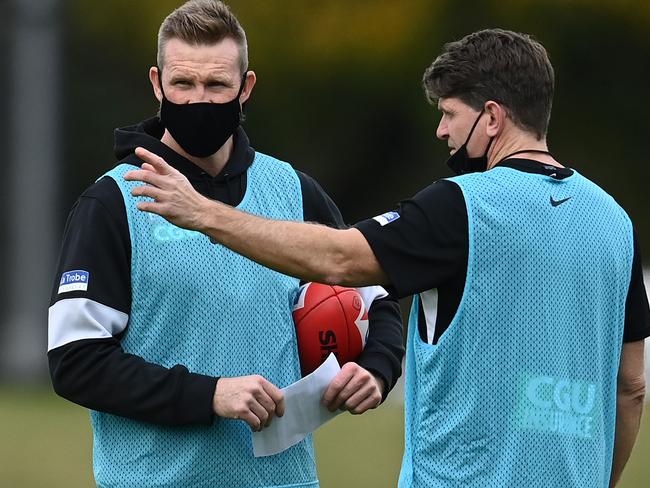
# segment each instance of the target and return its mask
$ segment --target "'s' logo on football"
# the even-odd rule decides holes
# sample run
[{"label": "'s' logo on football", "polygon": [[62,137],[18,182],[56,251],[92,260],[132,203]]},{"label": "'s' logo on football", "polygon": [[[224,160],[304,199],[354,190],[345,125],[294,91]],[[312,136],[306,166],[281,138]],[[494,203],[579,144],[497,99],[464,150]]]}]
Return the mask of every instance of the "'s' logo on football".
[{"label": "'s' logo on football", "polygon": [[338,347],[334,331],[330,330],[324,331],[319,331],[319,339],[321,356],[321,360],[325,360],[329,355],[330,353],[334,353],[337,358],[339,357]]}]

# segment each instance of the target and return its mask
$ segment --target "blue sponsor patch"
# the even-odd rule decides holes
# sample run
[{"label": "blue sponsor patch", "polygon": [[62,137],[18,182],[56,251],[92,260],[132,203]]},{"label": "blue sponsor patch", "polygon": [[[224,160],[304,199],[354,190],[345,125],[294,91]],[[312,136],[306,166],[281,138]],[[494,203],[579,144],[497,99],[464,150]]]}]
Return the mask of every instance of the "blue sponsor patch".
[{"label": "blue sponsor patch", "polygon": [[58,291],[58,294],[73,291],[87,291],[89,282],[89,272],[82,270],[72,270],[74,271],[69,271],[62,274]]},{"label": "blue sponsor patch", "polygon": [[391,222],[400,218],[400,214],[394,211],[391,211],[372,218],[382,226],[384,226]]}]

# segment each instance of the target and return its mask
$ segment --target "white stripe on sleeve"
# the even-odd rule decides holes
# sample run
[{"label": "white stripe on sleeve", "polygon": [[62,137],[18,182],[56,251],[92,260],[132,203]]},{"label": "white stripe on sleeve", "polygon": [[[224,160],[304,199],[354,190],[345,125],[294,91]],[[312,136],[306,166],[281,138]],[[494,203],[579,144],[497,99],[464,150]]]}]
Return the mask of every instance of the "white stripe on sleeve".
[{"label": "white stripe on sleeve", "polygon": [[125,330],[129,316],[122,312],[95,301],[83,298],[71,298],[58,301],[49,308],[48,319],[48,351],[77,340],[86,339],[109,338]]}]

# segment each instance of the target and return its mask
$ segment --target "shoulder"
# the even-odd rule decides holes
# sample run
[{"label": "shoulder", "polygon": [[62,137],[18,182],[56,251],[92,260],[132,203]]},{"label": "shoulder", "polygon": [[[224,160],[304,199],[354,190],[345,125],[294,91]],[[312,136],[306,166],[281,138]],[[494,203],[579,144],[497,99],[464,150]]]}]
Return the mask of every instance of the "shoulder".
[{"label": "shoulder", "polygon": [[325,191],[319,183],[314,178],[307,174],[301,171],[294,168],[294,170],[300,182],[301,188],[303,189],[303,193],[308,192],[324,195],[329,197]]},{"label": "shoulder", "polygon": [[292,165],[288,162],[273,156],[258,151],[254,151],[253,164],[260,166],[264,166],[279,167],[286,169],[292,169]]},{"label": "shoulder", "polygon": [[300,183],[301,190],[303,201],[304,220],[308,222],[316,222],[333,227],[341,228],[345,226],[343,218],[337,206],[333,200],[316,180],[304,172],[294,169]]},{"label": "shoulder", "polygon": [[276,157],[257,151],[255,151],[252,163],[249,169],[249,178],[253,179],[260,178],[266,180],[273,180],[280,186],[289,184],[294,185],[298,185],[299,181],[296,174],[296,171],[290,163]]},{"label": "shoulder", "polygon": [[443,179],[435,182],[414,195],[411,199],[402,203],[412,205],[420,210],[427,218],[430,222],[438,224],[441,220],[453,224],[459,217],[466,221],[467,214],[464,195],[460,187],[455,180],[447,179]]},{"label": "shoulder", "polygon": [[599,203],[609,210],[617,214],[621,217],[630,222],[630,230],[631,228],[631,221],[626,211],[616,200],[616,199],[603,188],[593,181],[582,175],[576,171],[576,177],[583,192],[587,193],[590,198]]},{"label": "shoulder", "polygon": [[87,188],[80,196],[82,198],[90,198],[98,200],[104,203],[109,203],[116,200],[119,196],[121,200],[121,193],[115,180],[111,177],[104,175],[94,183]]},{"label": "shoulder", "polygon": [[126,210],[124,200],[121,192],[115,180],[108,176],[103,176],[98,180],[87,188],[80,196],[74,206],[73,211],[91,216],[104,215],[109,215],[114,221],[121,221],[126,219]]},{"label": "shoulder", "polygon": [[463,196],[462,191],[458,183],[455,179],[442,179],[436,181],[415,194],[411,200],[423,202],[442,202],[463,200]]}]

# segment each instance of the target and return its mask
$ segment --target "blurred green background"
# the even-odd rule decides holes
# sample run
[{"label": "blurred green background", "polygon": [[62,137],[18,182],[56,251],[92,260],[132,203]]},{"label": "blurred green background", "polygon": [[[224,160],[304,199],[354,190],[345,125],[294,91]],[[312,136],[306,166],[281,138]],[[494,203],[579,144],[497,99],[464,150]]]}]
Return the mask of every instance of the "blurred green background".
[{"label": "blurred green background", "polygon": [[[255,148],[291,162],[317,179],[339,205],[348,223],[383,212],[439,177],[448,176],[445,145],[434,138],[439,114],[426,103],[420,85],[421,75],[445,43],[484,27],[499,27],[531,33],[547,47],[556,71],[556,94],[549,136],[550,149],[558,158],[603,186],[631,214],[645,255],[650,257],[650,231],[647,196],[650,173],[647,156],[650,72],[650,2],[643,0],[318,0],[234,0],[229,3],[248,33],[251,66],[259,79],[247,111],[246,129]],[[146,73],[155,60],[156,34],[162,19],[182,1],[174,0],[0,0],[0,57],[5,55],[23,27],[18,25],[21,9],[40,9],[38,15],[27,16],[33,34],[52,26],[57,42],[56,71],[17,80],[35,95],[50,87],[56,99],[51,106],[14,103],[16,60],[0,59],[0,146],[12,154],[21,150],[15,136],[53,156],[55,195],[48,204],[47,219],[54,230],[46,232],[30,213],[22,214],[23,206],[45,189],[28,177],[5,180],[0,196],[2,236],[0,240],[0,265],[8,278],[0,281],[0,487],[91,487],[91,435],[86,411],[52,395],[46,375],[45,345],[48,293],[65,218],[76,197],[115,162],[112,152],[113,128],[134,123],[156,113],[157,107]],[[323,486],[394,487],[403,447],[401,402],[396,394],[388,405],[361,417],[341,416],[316,434],[319,469]],[[650,421],[646,418],[638,444],[621,487],[633,488],[650,487]],[[57,144],[47,144],[32,134],[29,121],[14,131],[15,116],[54,117]],[[45,262],[16,286],[17,273],[45,252]],[[16,175],[24,160],[7,157],[8,175]],[[16,231],[17,219],[28,222],[23,235]],[[30,304],[15,305],[22,296],[32,297]],[[35,63],[47,63],[46,54]]]},{"label": "blurred green background", "polygon": [[[0,447],[0,487],[14,487],[80,488],[93,486],[91,459],[92,440],[87,411],[46,392],[2,389],[0,393],[0,415],[3,425]],[[317,431],[315,437],[318,472],[322,488],[390,488],[396,486],[403,446],[402,408],[399,401],[389,399],[386,404],[359,417],[343,413]],[[650,416],[646,416],[635,450],[618,488],[648,488],[650,479],[650,466],[647,461],[650,454]]]}]

